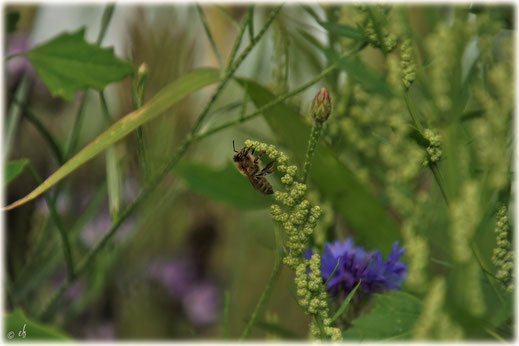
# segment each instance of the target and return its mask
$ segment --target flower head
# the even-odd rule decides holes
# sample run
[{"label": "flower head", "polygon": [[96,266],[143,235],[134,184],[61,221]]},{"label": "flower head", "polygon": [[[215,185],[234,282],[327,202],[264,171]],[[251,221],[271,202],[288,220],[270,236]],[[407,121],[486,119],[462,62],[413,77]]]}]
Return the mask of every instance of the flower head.
[{"label": "flower head", "polygon": [[[399,284],[404,280],[406,273],[406,263],[399,260],[404,251],[404,247],[399,248],[399,242],[395,241],[391,252],[385,262],[379,250],[366,251],[361,247],[355,247],[352,238],[349,238],[344,241],[338,241],[331,243],[326,243],[324,252],[321,256],[321,275],[324,282],[329,279],[338,263],[339,263],[336,271],[327,284],[327,290],[332,293],[337,293],[342,290],[348,293],[352,290],[359,281],[362,280],[360,288],[366,293],[378,291],[385,289],[399,289]],[[302,255],[306,258],[310,258],[312,251],[308,250]]]},{"label": "flower head", "polygon": [[323,87],[315,96],[311,106],[311,113],[315,119],[315,120],[319,122],[323,122],[327,120],[331,113],[331,103],[328,91]]}]

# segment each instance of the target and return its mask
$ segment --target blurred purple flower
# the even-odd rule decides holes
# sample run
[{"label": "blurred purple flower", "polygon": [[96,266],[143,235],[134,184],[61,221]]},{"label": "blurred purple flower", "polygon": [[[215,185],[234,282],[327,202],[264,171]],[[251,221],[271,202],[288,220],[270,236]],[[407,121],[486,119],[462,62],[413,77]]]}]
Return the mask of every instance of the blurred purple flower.
[{"label": "blurred purple flower", "polygon": [[[103,211],[95,218],[89,221],[85,227],[81,235],[81,239],[84,244],[90,248],[94,247],[97,243],[110,229],[112,225],[112,221],[108,211]],[[113,237],[114,241],[119,242],[119,243],[125,240],[129,235],[134,228],[135,225],[132,218],[131,218],[122,224],[117,232]]]},{"label": "blurred purple flower", "polygon": [[90,340],[114,340],[116,335],[114,325],[111,321],[105,321],[104,323],[100,323],[93,326],[88,326],[85,330],[84,335],[85,339]]},{"label": "blurred purple flower", "polygon": [[[362,291],[367,293],[379,291],[386,289],[399,289],[399,285],[404,279],[406,275],[406,263],[399,260],[404,251],[404,247],[399,248],[399,244],[396,240],[387,261],[384,261],[381,254],[378,250],[374,250],[367,252],[361,247],[355,247],[352,238],[349,238],[344,241],[336,241],[332,243],[326,243],[324,252],[321,256],[321,273],[324,283],[330,277],[339,260],[339,265],[336,272],[327,284],[327,290],[331,293],[337,293],[343,290],[348,294],[360,280],[362,280],[361,287]],[[309,248],[302,254],[305,258],[309,259],[313,253]]]},{"label": "blurred purple flower", "polygon": [[[14,87],[22,76],[26,72],[33,75],[36,73],[27,59],[23,57],[16,57],[7,62],[7,72],[8,88],[10,89]],[[29,37],[26,33],[19,32],[8,35],[7,40],[7,47],[6,56],[22,53],[31,48]]]},{"label": "blurred purple flower", "polygon": [[190,262],[180,259],[163,259],[158,260],[151,264],[149,272],[150,277],[157,280],[168,289],[171,295],[180,301],[182,306],[191,322],[197,326],[201,326],[209,324],[215,320],[219,314],[219,306],[218,301],[219,293],[217,288],[214,284],[207,280],[196,278],[194,265]]}]

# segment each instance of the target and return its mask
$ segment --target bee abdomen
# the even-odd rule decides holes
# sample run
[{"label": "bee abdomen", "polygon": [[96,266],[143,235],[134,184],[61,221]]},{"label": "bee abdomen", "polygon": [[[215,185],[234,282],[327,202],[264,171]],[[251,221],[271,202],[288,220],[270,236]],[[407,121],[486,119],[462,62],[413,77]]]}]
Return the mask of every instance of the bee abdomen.
[{"label": "bee abdomen", "polygon": [[261,178],[258,182],[258,189],[261,193],[266,194],[273,194],[273,190],[272,186],[268,181],[266,178]]}]

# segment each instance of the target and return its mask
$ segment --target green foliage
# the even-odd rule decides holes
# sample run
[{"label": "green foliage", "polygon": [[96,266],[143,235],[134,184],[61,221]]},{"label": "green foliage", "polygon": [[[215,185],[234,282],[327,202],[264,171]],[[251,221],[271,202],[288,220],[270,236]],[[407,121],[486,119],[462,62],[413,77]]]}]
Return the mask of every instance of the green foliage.
[{"label": "green foliage", "polygon": [[419,299],[412,295],[404,292],[396,291],[383,294],[375,294],[374,309],[365,315],[358,318],[352,322],[353,326],[346,330],[343,334],[344,340],[384,340],[388,341],[409,339],[415,323],[420,315],[421,311],[422,305]]},{"label": "green foliage", "polygon": [[16,32],[20,17],[20,13],[17,11],[8,11],[6,16],[7,18],[6,24],[7,28],[6,29],[7,33],[9,33]]},{"label": "green foliage", "polygon": [[[344,164],[340,162],[329,147],[321,142],[317,147],[310,176],[312,182],[335,207],[356,231],[357,236],[365,242],[381,250],[383,254],[388,254],[394,241],[401,239],[399,229],[376,198],[371,193]],[[282,144],[290,149],[294,154],[295,159],[300,163],[304,162],[307,141],[310,133],[310,127],[304,123],[301,117],[294,108],[285,104],[281,104],[274,107],[263,115]],[[240,80],[241,85],[245,86],[255,104],[259,107],[273,100],[274,96],[266,89],[254,81]]]},{"label": "green foliage", "polygon": [[29,159],[18,159],[20,160],[16,160],[10,161],[4,164],[4,180],[3,185],[5,186],[7,185],[20,174],[29,163]]},{"label": "green foliage", "polygon": [[196,193],[202,194],[216,201],[220,201],[236,208],[244,210],[251,209],[261,209],[266,207],[272,203],[272,198],[255,191],[251,184],[245,176],[241,175],[233,164],[228,164],[221,169],[215,169],[201,163],[188,162],[179,164],[173,171],[186,182],[190,190]]},{"label": "green foliage", "polygon": [[[62,332],[57,330],[53,327],[38,323],[27,318],[21,309],[17,308],[12,312],[5,315],[4,320],[4,337],[7,336],[4,340],[15,341],[63,341],[70,340],[70,337]],[[13,336],[11,340],[9,337],[11,331]],[[23,337],[23,331],[25,331],[25,337]]]},{"label": "green foliage", "polygon": [[24,55],[32,64],[39,76],[49,89],[53,96],[62,96],[65,100],[70,101],[75,90],[91,87],[101,91],[109,83],[121,80],[134,72],[133,66],[128,62],[121,60],[114,55],[113,48],[101,48],[96,45],[87,43],[84,38],[85,29],[83,28],[74,33],[64,33],[24,53]]},{"label": "green foliage", "polygon": [[130,133],[138,127],[154,118],[162,113],[189,94],[207,85],[215,82],[219,80],[219,75],[215,70],[207,69],[200,69],[187,74],[176,80],[165,87],[153,97],[150,101],[140,108],[128,114],[115,123],[111,126],[77,154],[64,164],[40,185],[25,197],[7,207],[9,209],[28,202],[47,190],[86,162],[94,157]]}]

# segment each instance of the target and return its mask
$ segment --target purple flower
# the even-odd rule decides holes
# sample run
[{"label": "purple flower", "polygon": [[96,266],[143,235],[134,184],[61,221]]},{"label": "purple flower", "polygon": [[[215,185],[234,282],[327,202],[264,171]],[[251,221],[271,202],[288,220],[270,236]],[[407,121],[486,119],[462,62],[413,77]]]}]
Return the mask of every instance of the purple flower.
[{"label": "purple flower", "polygon": [[[339,265],[335,273],[327,284],[327,290],[331,293],[337,293],[341,291],[350,292],[361,279],[362,281],[360,287],[362,291],[367,293],[379,291],[386,289],[399,289],[399,285],[404,279],[406,275],[406,263],[399,260],[404,251],[404,247],[399,248],[399,242],[395,241],[391,252],[386,261],[384,261],[381,254],[378,250],[374,250],[367,252],[361,247],[355,247],[352,238],[349,238],[344,241],[336,241],[332,243],[326,243],[324,252],[321,256],[321,273],[324,283],[330,277],[339,260]],[[308,249],[302,255],[308,259],[312,256],[312,251]]]},{"label": "purple flower", "polygon": [[217,287],[209,280],[195,276],[194,266],[190,261],[172,258],[158,260],[150,264],[148,273],[149,277],[155,279],[167,288],[172,297],[180,301],[187,316],[195,326],[205,326],[215,321],[219,315],[219,297],[220,293]]}]

